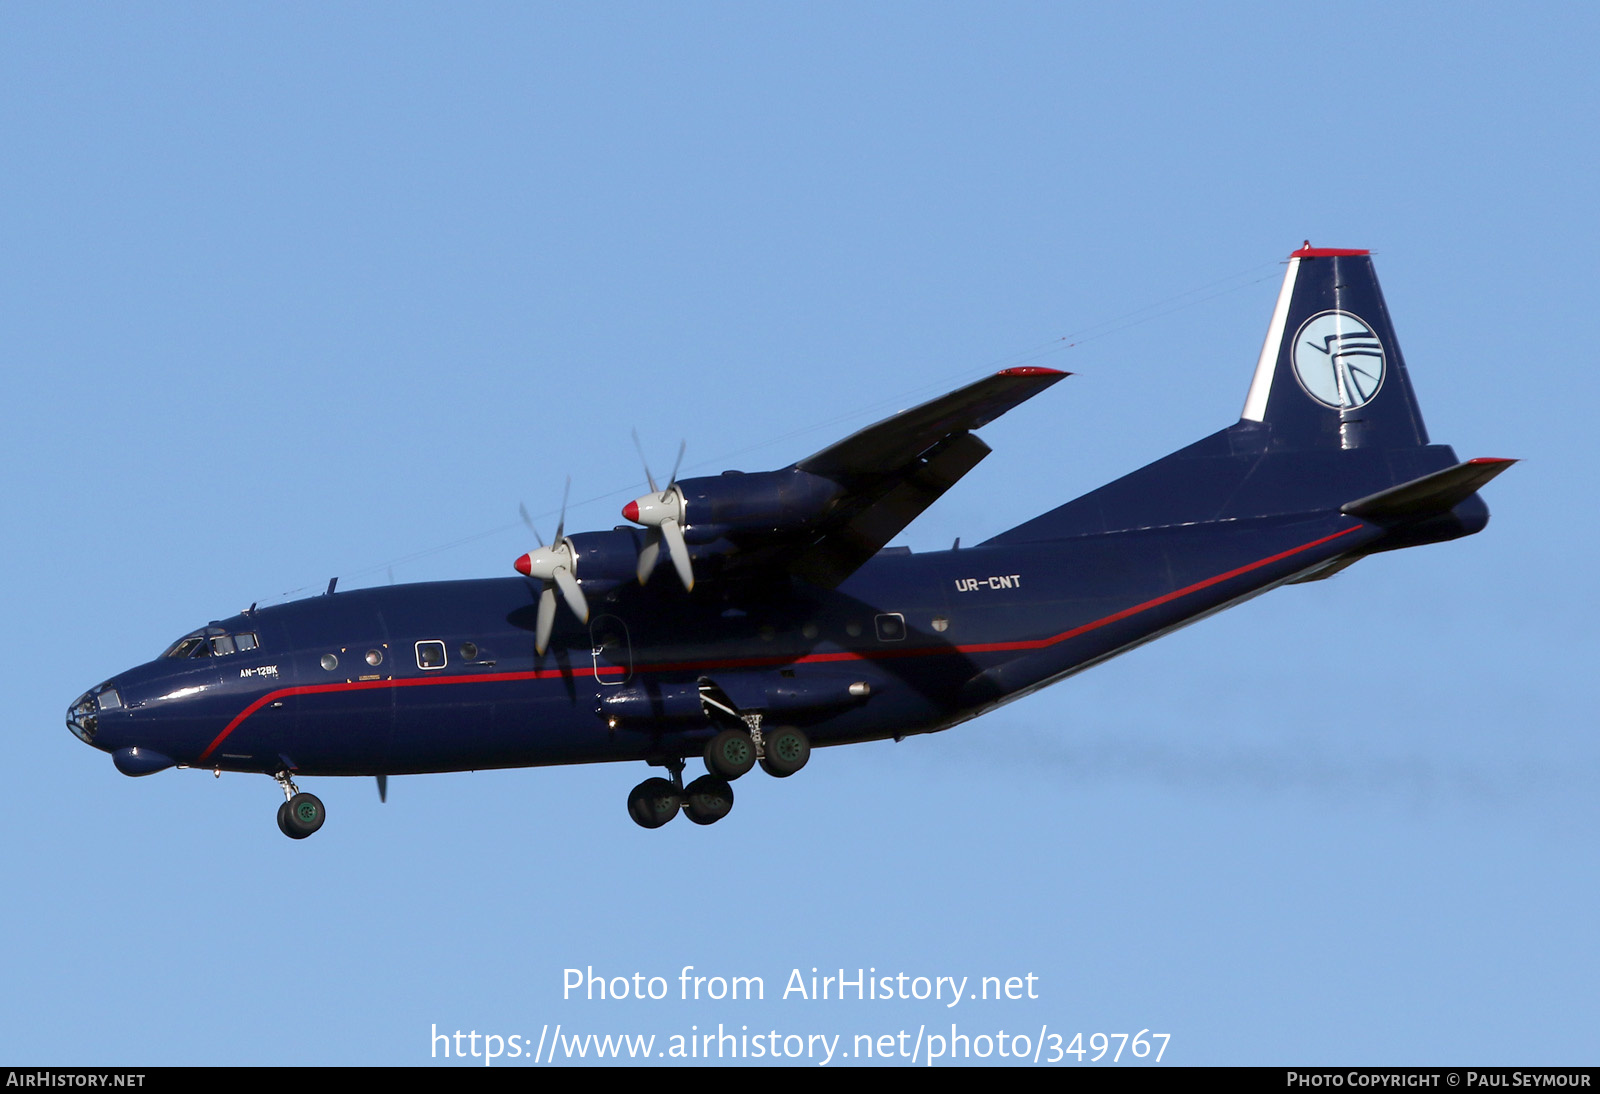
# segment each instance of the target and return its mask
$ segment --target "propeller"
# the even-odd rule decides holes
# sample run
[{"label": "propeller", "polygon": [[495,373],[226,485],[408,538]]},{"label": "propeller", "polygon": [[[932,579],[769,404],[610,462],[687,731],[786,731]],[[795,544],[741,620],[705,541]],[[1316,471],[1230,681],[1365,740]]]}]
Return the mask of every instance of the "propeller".
[{"label": "propeller", "polygon": [[576,556],[571,540],[564,536],[564,517],[570,486],[569,475],[564,492],[561,512],[553,545],[546,546],[524,505],[519,507],[522,517],[539,543],[539,547],[517,559],[514,566],[517,571],[543,583],[536,619],[536,653],[542,656],[548,646],[554,623],[557,606],[557,590],[581,624],[589,621],[589,607],[575,576]]},{"label": "propeller", "polygon": [[622,510],[623,518],[647,528],[646,542],[639,555],[636,575],[641,585],[647,582],[659,561],[661,545],[664,541],[678,575],[686,590],[693,591],[694,575],[682,528],[685,523],[685,500],[676,480],[687,442],[680,442],[680,447],[669,483],[664,490],[659,490],[647,462],[638,434],[634,429],[633,438],[640,455],[651,492],[628,503]]}]

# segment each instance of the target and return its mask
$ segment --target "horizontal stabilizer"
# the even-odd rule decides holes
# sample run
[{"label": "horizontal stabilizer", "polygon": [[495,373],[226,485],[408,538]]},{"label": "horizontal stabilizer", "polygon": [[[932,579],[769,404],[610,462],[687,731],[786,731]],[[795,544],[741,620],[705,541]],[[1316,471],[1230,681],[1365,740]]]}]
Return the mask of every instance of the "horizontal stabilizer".
[{"label": "horizontal stabilizer", "polygon": [[1516,461],[1502,458],[1476,458],[1345,504],[1341,510],[1351,516],[1381,524],[1400,523],[1429,517],[1449,512]]}]

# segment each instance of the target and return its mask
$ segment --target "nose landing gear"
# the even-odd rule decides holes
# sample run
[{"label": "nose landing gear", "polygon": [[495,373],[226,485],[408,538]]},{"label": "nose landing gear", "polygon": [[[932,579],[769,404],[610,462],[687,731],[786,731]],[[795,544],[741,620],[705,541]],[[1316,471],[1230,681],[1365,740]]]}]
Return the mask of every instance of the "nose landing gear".
[{"label": "nose landing gear", "polygon": [[291,839],[304,839],[318,831],[325,821],[325,807],[319,798],[312,794],[300,792],[287,771],[280,770],[273,776],[283,790],[286,800],[279,807],[277,815],[278,828]]}]

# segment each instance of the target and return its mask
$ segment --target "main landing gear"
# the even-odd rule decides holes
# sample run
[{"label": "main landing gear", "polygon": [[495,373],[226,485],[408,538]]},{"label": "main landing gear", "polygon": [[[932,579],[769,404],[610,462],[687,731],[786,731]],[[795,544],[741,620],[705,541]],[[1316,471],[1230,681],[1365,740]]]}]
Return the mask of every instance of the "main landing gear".
[{"label": "main landing gear", "polygon": [[273,776],[283,790],[286,800],[279,807],[277,815],[278,826],[285,835],[293,839],[304,839],[318,831],[325,821],[325,807],[319,798],[312,794],[300,792],[287,771],[279,771]]},{"label": "main landing gear", "polygon": [[705,748],[704,757],[708,773],[683,786],[684,759],[674,758],[666,762],[671,778],[653,777],[635,786],[628,798],[628,813],[639,826],[652,829],[662,827],[681,811],[694,823],[708,826],[728,815],[735,800],[730,782],[749,772],[758,763],[771,776],[785,778],[801,770],[810,758],[809,738],[798,728],[784,727],[763,735],[760,714],[744,714],[747,730],[725,729],[716,734]]}]

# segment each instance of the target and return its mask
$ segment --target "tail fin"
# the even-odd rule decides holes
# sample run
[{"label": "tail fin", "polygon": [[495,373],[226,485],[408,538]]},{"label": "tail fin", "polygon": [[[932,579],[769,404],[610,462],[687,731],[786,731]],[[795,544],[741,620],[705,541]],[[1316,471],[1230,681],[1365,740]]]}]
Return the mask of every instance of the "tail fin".
[{"label": "tail fin", "polygon": [[1382,448],[1391,449],[1428,445],[1428,438],[1368,251],[1311,247],[1309,242],[1292,254],[1241,418],[1269,426],[1268,450]]},{"label": "tail fin", "polygon": [[1240,421],[994,538],[988,544],[1027,542],[1125,530],[1340,510],[1395,529],[1379,549],[1447,539],[1477,531],[1487,521],[1487,509],[1473,491],[1505,466],[1501,460],[1461,465],[1450,446],[1430,444],[1368,251],[1314,248],[1307,244],[1292,254]]}]

